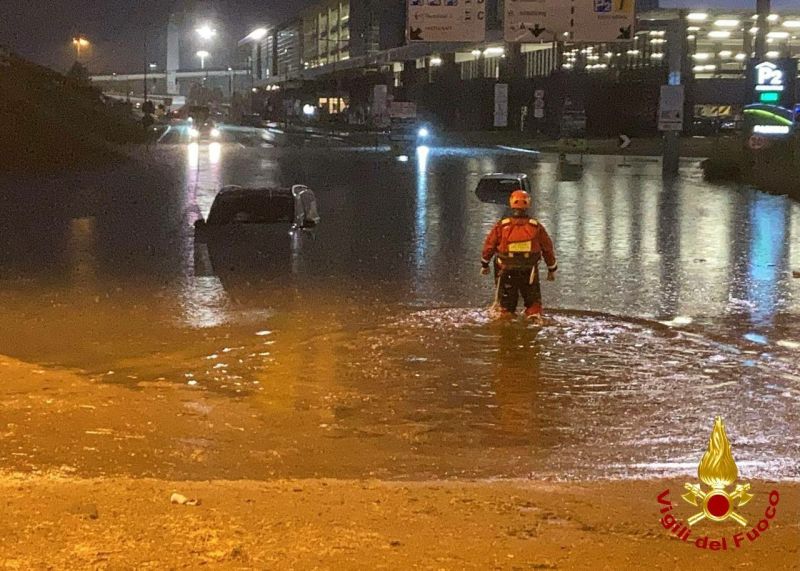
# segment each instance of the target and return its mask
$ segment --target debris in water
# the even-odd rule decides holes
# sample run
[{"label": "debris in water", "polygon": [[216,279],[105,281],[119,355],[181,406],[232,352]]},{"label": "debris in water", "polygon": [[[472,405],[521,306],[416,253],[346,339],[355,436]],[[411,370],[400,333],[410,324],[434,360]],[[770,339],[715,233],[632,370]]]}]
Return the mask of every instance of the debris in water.
[{"label": "debris in water", "polygon": [[191,506],[197,506],[201,504],[200,500],[196,499],[191,499],[181,494],[177,493],[173,493],[170,498],[170,502],[174,504],[184,505]]}]

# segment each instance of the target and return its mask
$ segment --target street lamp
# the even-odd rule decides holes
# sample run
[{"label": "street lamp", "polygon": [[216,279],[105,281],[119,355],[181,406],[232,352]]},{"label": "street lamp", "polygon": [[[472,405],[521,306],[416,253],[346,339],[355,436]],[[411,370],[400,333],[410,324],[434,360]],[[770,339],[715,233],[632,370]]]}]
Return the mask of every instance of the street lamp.
[{"label": "street lamp", "polygon": [[201,59],[201,69],[205,69],[205,61],[210,55],[208,51],[203,50],[196,52],[196,56]]},{"label": "street lamp", "polygon": [[75,36],[72,40],[73,45],[75,46],[76,52],[76,60],[80,61],[81,53],[81,49],[90,46],[90,42],[84,36]]},{"label": "street lamp", "polygon": [[207,24],[206,24],[196,29],[196,32],[202,39],[207,41],[212,39],[217,33],[217,31]]}]

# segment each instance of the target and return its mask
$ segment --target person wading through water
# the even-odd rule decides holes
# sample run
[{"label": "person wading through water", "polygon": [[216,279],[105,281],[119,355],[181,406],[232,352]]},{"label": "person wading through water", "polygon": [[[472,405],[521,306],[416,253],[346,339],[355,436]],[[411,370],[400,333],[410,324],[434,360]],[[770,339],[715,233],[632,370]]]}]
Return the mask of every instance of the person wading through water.
[{"label": "person wading through water", "polygon": [[543,257],[548,269],[547,280],[554,281],[558,266],[553,244],[545,228],[536,220],[530,217],[528,210],[531,205],[531,196],[523,190],[516,190],[510,196],[509,203],[512,209],[512,215],[499,221],[487,235],[482,252],[481,273],[488,276],[491,259],[496,256],[495,262],[497,289],[495,303],[500,305],[501,316],[510,317],[515,313],[519,296],[523,298],[526,317],[540,322],[542,314],[542,301],[538,263]]}]

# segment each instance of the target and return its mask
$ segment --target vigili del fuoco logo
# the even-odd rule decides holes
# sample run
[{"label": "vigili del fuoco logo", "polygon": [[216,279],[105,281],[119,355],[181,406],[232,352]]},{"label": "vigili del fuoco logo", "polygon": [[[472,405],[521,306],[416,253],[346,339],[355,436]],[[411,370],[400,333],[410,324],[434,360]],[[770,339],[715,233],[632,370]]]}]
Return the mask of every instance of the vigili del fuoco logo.
[{"label": "vigili del fuoco logo", "polygon": [[[657,498],[661,508],[661,525],[677,538],[702,549],[719,550],[737,549],[749,542],[753,542],[769,529],[770,523],[775,518],[780,497],[777,490],[771,490],[762,518],[750,527],[747,515],[741,509],[755,497],[749,493],[751,487],[750,483],[737,483],[739,475],[722,418],[716,417],[707,449],[698,466],[698,477],[701,483],[685,483],[686,493],[681,496],[684,501],[695,508],[695,512],[682,521],[672,513],[676,505],[669,500],[670,489],[665,489]],[[708,534],[700,536],[697,530],[701,522],[723,522],[731,520],[750,530],[712,539]]]}]

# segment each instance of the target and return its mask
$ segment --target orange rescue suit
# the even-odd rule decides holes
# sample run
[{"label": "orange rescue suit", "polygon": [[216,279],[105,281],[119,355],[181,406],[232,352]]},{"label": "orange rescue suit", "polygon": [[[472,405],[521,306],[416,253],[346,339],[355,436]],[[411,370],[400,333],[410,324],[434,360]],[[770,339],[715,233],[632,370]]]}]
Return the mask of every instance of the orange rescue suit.
[{"label": "orange rescue suit", "polygon": [[512,216],[501,220],[495,225],[486,237],[482,253],[482,263],[487,266],[494,255],[497,255],[497,263],[501,269],[530,269],[538,264],[539,260],[543,258],[550,272],[557,271],[557,263],[553,243],[546,230],[539,222],[526,216]]}]

